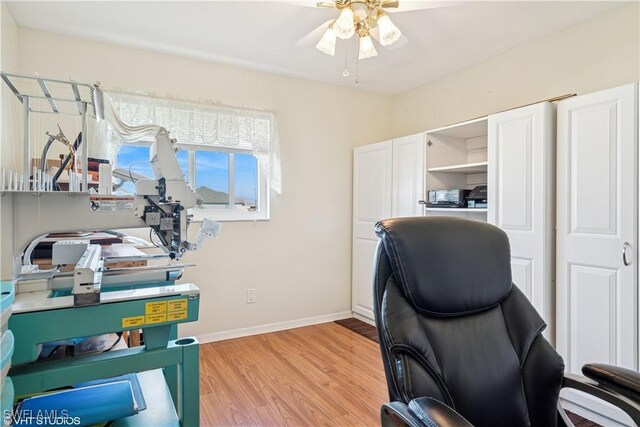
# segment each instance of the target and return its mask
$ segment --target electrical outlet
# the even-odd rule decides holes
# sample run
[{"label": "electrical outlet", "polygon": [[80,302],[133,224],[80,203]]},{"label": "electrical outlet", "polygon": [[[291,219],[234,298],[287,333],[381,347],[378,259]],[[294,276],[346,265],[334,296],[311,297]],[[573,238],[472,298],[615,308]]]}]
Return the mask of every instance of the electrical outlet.
[{"label": "electrical outlet", "polygon": [[247,290],[247,304],[255,303],[256,301],[256,289],[254,288],[250,288],[248,289]]}]

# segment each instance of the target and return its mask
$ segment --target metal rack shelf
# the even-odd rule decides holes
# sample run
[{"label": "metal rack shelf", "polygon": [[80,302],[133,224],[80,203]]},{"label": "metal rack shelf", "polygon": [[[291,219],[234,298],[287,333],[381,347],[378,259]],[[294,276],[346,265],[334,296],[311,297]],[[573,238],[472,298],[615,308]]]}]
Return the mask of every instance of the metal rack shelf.
[{"label": "metal rack shelf", "polygon": [[[13,180],[4,181],[5,170],[2,171],[2,193],[9,191],[13,192],[20,191],[47,192],[55,190],[53,185],[43,185],[43,181],[50,184],[51,178],[44,173],[35,173],[32,179],[30,136],[31,132],[30,120],[32,114],[72,115],[80,118],[82,139],[77,141],[76,145],[80,152],[80,160],[83,165],[88,165],[88,148],[89,142],[87,121],[89,117],[96,118],[96,106],[94,100],[95,86],[90,84],[42,77],[35,75],[28,75],[4,72],[0,72],[0,76],[4,82],[22,104],[23,122],[22,134],[23,140],[23,163],[21,172],[8,171]],[[87,191],[89,181],[87,167],[83,167],[81,177],[71,192]],[[49,108],[43,109],[35,107],[34,100],[46,101]],[[63,104],[76,104],[71,110],[62,108]]]},{"label": "metal rack shelf", "polygon": [[[68,81],[21,74],[1,72],[0,75],[6,84],[23,105],[30,99],[42,99],[47,101],[52,111],[44,110],[35,110],[29,105],[29,112],[34,113],[59,114],[72,114],[61,111],[57,103],[76,103],[78,112],[73,115],[83,116],[83,104],[91,105],[93,109],[93,118],[96,115],[95,108],[91,94],[94,87],[89,84],[72,81]],[[54,84],[69,88],[70,94],[73,98],[56,97],[52,95],[48,84]],[[29,93],[23,90],[18,89],[18,87],[30,82],[37,82],[39,91]],[[81,88],[86,90],[81,91]]]}]

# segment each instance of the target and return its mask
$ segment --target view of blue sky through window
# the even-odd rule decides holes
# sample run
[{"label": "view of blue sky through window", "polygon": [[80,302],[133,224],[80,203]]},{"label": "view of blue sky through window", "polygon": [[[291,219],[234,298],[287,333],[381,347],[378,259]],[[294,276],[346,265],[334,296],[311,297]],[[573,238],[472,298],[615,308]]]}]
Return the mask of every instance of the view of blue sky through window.
[{"label": "view of blue sky through window", "polygon": [[[195,151],[195,174],[196,180],[195,187],[197,192],[205,204],[229,204],[229,153],[209,151]],[[242,204],[254,207],[257,199],[257,161],[255,157],[249,154],[234,154],[234,174],[235,184],[234,193],[237,204]],[[115,167],[123,168],[132,172],[152,177],[153,175],[149,161],[149,146],[123,145],[118,154]],[[182,150],[177,153],[178,160],[185,176],[188,177],[188,150]],[[128,183],[123,187],[128,193],[133,193],[133,185]]]}]

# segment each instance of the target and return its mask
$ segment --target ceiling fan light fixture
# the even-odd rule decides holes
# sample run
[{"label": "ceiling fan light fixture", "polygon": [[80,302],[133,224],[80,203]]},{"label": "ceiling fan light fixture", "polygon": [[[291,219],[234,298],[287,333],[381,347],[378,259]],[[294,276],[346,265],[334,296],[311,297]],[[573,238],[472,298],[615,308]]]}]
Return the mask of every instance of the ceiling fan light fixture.
[{"label": "ceiling fan light fixture", "polygon": [[335,55],[335,50],[336,44],[337,34],[335,30],[331,24],[325,32],[320,41],[316,44],[316,48],[320,51],[328,55],[333,56]]},{"label": "ceiling fan light fixture", "polygon": [[337,36],[341,39],[348,39],[352,37],[355,32],[354,17],[353,10],[349,7],[345,7],[341,10],[340,14],[335,23],[334,26]]},{"label": "ceiling fan light fixture", "polygon": [[377,56],[377,52],[373,43],[371,36],[367,34],[368,35],[361,36],[359,42],[359,60],[366,59]]},{"label": "ceiling fan light fixture", "polygon": [[379,36],[381,46],[388,46],[398,41],[401,36],[401,33],[397,26],[392,22],[387,14],[383,14],[378,17],[377,23],[379,30],[380,38]]}]

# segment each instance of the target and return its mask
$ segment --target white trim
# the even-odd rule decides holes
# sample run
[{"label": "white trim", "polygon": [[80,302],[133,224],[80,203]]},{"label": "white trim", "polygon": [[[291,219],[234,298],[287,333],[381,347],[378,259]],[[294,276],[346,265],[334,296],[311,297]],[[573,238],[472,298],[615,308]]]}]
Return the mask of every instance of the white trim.
[{"label": "white trim", "polygon": [[[235,201],[236,197],[235,196],[235,158],[234,153],[228,153],[228,197],[229,195],[228,203],[230,211],[235,211],[236,204]],[[257,164],[257,158],[256,160],[256,169],[259,169],[259,164]],[[256,186],[259,186],[259,181],[256,181]],[[258,203],[258,201],[255,202]]]},{"label": "white trim", "polygon": [[609,426],[613,427],[618,426],[625,426],[625,424],[621,424],[614,420],[608,417],[604,416],[585,407],[571,402],[567,400],[560,396],[560,400],[562,408],[576,414],[580,416],[596,423],[602,426]]},{"label": "white trim", "polygon": [[181,142],[177,141],[175,145],[179,150],[186,151],[207,151],[227,153],[232,154],[232,153],[243,154],[249,154],[253,155],[252,149],[241,147],[224,147],[213,145],[204,144],[186,143]]},{"label": "white trim", "polygon": [[217,207],[207,207],[203,208],[191,208],[188,213],[193,214],[192,222],[201,222],[206,218],[212,219],[219,222],[234,221],[261,221],[270,220],[269,212],[253,211],[232,210],[225,207],[215,208]]},{"label": "white trim", "polygon": [[375,326],[375,320],[372,319],[355,312],[353,312],[353,317],[357,319],[373,326]]},{"label": "white trim", "polygon": [[196,336],[200,343],[207,343],[236,338],[267,333],[290,329],[324,323],[330,322],[347,318],[352,317],[352,311],[345,311],[335,313],[285,321],[247,327],[225,331],[203,334]]}]

